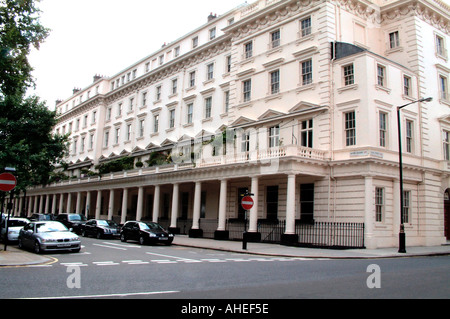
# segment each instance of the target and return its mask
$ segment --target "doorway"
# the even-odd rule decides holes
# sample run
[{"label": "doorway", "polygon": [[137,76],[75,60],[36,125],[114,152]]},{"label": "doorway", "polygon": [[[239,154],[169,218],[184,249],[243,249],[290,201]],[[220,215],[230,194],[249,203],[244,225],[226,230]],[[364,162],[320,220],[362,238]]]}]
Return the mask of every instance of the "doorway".
[{"label": "doorway", "polygon": [[450,189],[447,189],[444,194],[444,228],[445,236],[447,240],[450,240]]}]

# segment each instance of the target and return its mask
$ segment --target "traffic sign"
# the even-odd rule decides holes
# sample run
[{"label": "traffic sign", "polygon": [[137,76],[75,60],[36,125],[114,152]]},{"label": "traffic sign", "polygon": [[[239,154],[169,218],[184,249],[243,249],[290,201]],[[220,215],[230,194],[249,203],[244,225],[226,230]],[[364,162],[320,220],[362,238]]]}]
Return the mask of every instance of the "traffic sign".
[{"label": "traffic sign", "polygon": [[244,210],[249,210],[254,206],[254,202],[251,196],[246,196],[242,198],[241,205]]},{"label": "traffic sign", "polygon": [[0,175],[0,191],[3,191],[8,192],[12,190],[16,187],[17,181],[13,174],[7,173],[3,173],[1,174]]}]

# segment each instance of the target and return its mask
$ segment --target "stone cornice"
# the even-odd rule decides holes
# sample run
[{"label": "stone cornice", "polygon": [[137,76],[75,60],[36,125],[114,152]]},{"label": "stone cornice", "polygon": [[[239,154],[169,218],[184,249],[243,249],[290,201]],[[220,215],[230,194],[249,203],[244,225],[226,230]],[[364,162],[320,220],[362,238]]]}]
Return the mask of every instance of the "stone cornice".
[{"label": "stone cornice", "polygon": [[74,118],[75,117],[85,113],[90,110],[95,108],[100,105],[103,105],[104,101],[104,95],[97,95],[89,100],[77,106],[69,111],[64,113],[58,117],[58,124],[65,122]]},{"label": "stone cornice", "polygon": [[446,34],[450,35],[450,7],[441,1],[435,0],[436,1],[424,0],[405,0],[403,1],[399,1],[382,7],[381,10],[380,23],[388,22],[403,18],[410,15],[413,15],[428,23]]},{"label": "stone cornice", "polygon": [[168,63],[163,66],[140,77],[134,81],[115,90],[107,94],[105,98],[107,104],[109,104],[121,99],[148,86],[161,81],[191,67],[196,64],[200,63],[231,49],[231,42],[228,36],[222,36],[213,41],[198,48]]},{"label": "stone cornice", "polygon": [[309,9],[317,6],[321,3],[325,2],[327,0],[292,0],[290,1],[283,1],[277,2],[248,16],[236,22],[223,30],[226,34],[230,34],[235,42],[254,33],[278,23],[292,16],[294,16]]}]

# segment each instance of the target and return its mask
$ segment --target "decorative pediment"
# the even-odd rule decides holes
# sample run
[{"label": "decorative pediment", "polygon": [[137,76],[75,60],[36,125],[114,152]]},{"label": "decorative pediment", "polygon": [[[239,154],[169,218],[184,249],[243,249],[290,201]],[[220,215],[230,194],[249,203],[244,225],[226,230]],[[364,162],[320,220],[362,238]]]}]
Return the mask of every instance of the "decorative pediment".
[{"label": "decorative pediment", "polygon": [[126,150],[124,150],[118,155],[126,155],[130,154],[130,152]]},{"label": "decorative pediment", "polygon": [[213,135],[214,135],[214,134],[210,132],[203,129],[204,130],[202,130],[194,137],[196,138],[209,137]]},{"label": "decorative pediment", "polygon": [[258,120],[263,120],[272,118],[280,116],[285,115],[285,113],[271,109],[269,109],[260,116],[259,115]]},{"label": "decorative pediment", "polygon": [[146,148],[147,150],[160,147],[161,146],[156,144],[152,142],[146,146]]},{"label": "decorative pediment", "polygon": [[161,144],[161,146],[173,145],[174,143],[175,142],[169,139],[165,139]]},{"label": "decorative pediment", "polygon": [[144,150],[138,146],[137,145],[134,149],[133,147],[132,153],[134,153],[139,152]]},{"label": "decorative pediment", "polygon": [[445,124],[450,126],[450,115],[446,115],[442,117],[441,117],[438,119],[440,123]]},{"label": "decorative pediment", "polygon": [[228,126],[224,124],[220,126],[215,132],[216,134],[221,133],[226,130]]},{"label": "decorative pediment", "polygon": [[243,116],[241,116],[232,123],[231,126],[238,126],[253,123],[256,121]]},{"label": "decorative pediment", "polygon": [[308,102],[302,101],[289,110],[289,113],[292,113],[299,112],[316,108],[318,108],[321,106]]},{"label": "decorative pediment", "polygon": [[186,134],[185,134],[179,138],[178,141],[178,142],[189,141],[190,141],[194,138]]}]

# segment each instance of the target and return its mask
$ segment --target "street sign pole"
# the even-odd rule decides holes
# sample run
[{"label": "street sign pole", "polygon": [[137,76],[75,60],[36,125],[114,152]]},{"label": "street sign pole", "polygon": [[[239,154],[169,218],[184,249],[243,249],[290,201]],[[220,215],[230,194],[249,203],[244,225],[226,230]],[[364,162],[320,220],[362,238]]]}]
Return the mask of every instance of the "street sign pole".
[{"label": "street sign pole", "polygon": [[8,235],[9,225],[10,215],[13,207],[14,189],[10,192],[10,197],[9,202],[7,205],[7,217],[5,221],[6,228],[5,229],[4,247],[4,251],[7,251],[8,239]]},{"label": "street sign pole", "polygon": [[250,197],[254,195],[247,192],[244,196],[241,201],[241,205],[242,207],[245,211],[244,230],[243,237],[243,243],[242,248],[243,250],[247,250],[247,234],[246,236],[247,230],[247,218],[250,211],[254,204],[252,197]]},{"label": "street sign pole", "polygon": [[[0,189],[3,193],[3,199],[6,192],[10,192],[9,202],[7,205],[7,216],[5,219],[5,236],[4,241],[5,239],[4,249],[6,252],[8,241],[8,228],[10,215],[13,207],[14,190],[16,186],[17,182],[15,176],[10,173],[2,173],[0,176]],[[14,168],[5,168],[5,170],[14,171]],[[1,209],[3,209],[3,200],[2,205]]]}]

